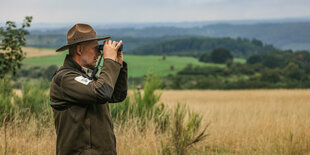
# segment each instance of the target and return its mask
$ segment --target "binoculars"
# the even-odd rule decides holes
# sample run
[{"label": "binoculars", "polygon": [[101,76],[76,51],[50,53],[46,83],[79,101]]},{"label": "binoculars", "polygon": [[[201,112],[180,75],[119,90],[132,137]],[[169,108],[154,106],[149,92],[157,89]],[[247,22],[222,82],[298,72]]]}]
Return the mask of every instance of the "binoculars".
[{"label": "binoculars", "polygon": [[[100,51],[100,54],[103,49],[104,44],[101,45],[99,45],[98,50],[99,53]],[[123,51],[123,43],[118,50],[118,52]]]},{"label": "binoculars", "polygon": [[[93,80],[95,76],[98,71],[98,68],[102,59],[103,55],[102,50],[103,52],[103,46],[105,45],[101,44],[103,45],[99,45],[98,50],[99,53],[100,51],[101,55],[98,62],[96,67],[94,69],[90,78],[90,80]],[[123,44],[119,47],[118,52],[119,52],[123,50]]]}]

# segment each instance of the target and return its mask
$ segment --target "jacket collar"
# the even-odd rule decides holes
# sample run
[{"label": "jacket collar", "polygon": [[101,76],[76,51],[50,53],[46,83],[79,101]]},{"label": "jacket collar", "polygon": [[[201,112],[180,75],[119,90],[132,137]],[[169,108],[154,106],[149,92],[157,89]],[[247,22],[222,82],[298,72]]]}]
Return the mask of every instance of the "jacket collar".
[{"label": "jacket collar", "polygon": [[81,66],[68,54],[67,54],[65,59],[63,67],[66,68],[72,68],[81,72],[87,75],[87,76],[91,77],[93,70],[91,69],[86,68]]},{"label": "jacket collar", "polygon": [[64,61],[64,65],[62,65],[66,68],[74,68],[74,69],[79,71],[85,73],[85,72],[79,64],[68,54],[67,54],[65,59]]}]

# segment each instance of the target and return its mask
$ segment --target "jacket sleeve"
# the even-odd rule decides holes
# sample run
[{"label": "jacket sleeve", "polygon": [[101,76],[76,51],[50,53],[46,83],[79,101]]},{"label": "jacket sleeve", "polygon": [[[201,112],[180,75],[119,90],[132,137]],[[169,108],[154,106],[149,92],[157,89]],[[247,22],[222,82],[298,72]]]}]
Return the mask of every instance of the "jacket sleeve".
[{"label": "jacket sleeve", "polygon": [[61,81],[61,85],[63,92],[63,98],[68,101],[72,103],[85,104],[95,103],[99,103],[103,104],[111,100],[115,85],[121,68],[120,64],[110,59],[105,59],[99,75],[97,80],[93,81],[90,80],[78,73],[74,72],[70,72],[63,76]]},{"label": "jacket sleeve", "polygon": [[110,101],[109,99],[109,103],[114,103],[121,102],[127,97],[128,83],[128,70],[127,63],[123,61],[123,66],[120,71],[117,81],[115,85],[115,87],[112,96]]}]

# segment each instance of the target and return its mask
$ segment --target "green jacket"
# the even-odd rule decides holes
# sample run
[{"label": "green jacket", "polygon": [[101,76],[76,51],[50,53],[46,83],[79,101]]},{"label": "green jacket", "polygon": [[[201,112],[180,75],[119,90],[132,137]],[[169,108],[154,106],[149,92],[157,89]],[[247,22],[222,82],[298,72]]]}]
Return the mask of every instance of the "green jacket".
[{"label": "green jacket", "polygon": [[116,154],[116,142],[111,119],[108,103],[114,103],[123,101],[127,95],[127,78],[128,76],[127,65],[124,61],[122,69],[120,64],[110,59],[104,60],[101,71],[98,77],[92,81],[88,79],[89,77],[82,69],[82,67],[73,60],[71,56],[67,55],[63,65],[55,74],[51,82],[50,95],[51,105],[53,108],[55,121],[55,125],[57,137],[56,151],[56,155],[90,154],[94,155],[101,154]]}]

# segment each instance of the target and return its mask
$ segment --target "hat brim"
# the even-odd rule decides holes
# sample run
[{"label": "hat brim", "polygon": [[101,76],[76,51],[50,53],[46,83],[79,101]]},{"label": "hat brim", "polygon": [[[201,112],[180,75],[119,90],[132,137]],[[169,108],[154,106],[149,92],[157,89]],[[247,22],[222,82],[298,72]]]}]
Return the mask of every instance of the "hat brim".
[{"label": "hat brim", "polygon": [[91,38],[83,40],[82,40],[69,44],[63,46],[57,49],[56,52],[60,52],[65,50],[69,48],[69,47],[78,43],[89,41],[97,40],[95,41],[103,40],[111,38],[110,36],[106,37],[95,38]]}]

